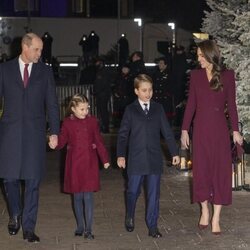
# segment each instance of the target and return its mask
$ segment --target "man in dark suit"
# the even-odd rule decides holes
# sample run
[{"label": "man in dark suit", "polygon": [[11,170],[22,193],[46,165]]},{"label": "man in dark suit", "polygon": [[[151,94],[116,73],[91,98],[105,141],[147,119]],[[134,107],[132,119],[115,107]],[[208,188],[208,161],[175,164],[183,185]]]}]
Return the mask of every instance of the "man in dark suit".
[{"label": "man in dark suit", "polygon": [[164,111],[162,105],[151,100],[153,92],[152,87],[152,79],[144,73],[136,77],[134,82],[135,90],[135,94],[139,97],[133,103],[127,106],[121,124],[118,136],[117,147],[117,163],[120,168],[126,168],[126,163],[125,159],[127,144],[128,146],[128,155],[127,172],[128,176],[127,195],[127,207],[125,223],[127,231],[132,232],[134,229],[134,217],[137,198],[140,194],[142,182],[145,181],[147,188],[147,204],[146,223],[149,230],[149,236],[156,238],[163,237],[157,227],[157,222],[159,214],[160,183],[160,179],[163,169],[163,164],[160,139],[162,134],[168,146],[170,152],[173,157],[172,161],[173,165],[179,164],[179,160],[178,151],[174,137]]},{"label": "man in dark suit", "polygon": [[173,58],[172,70],[171,79],[172,85],[172,89],[174,96],[174,101],[175,111],[176,115],[174,120],[175,126],[180,126],[183,118],[183,114],[182,103],[185,101],[186,97],[187,72],[188,66],[185,51],[183,46],[179,46],[176,48],[176,52]]},{"label": "man in dark suit", "polygon": [[173,105],[173,99],[171,91],[170,73],[169,68],[167,62],[167,58],[163,57],[162,57],[158,59],[158,65],[152,76],[153,82],[153,92],[154,92],[153,96],[153,100],[154,100],[162,105],[170,123],[171,125],[171,121],[173,116],[173,110],[174,112]]},{"label": "man in dark suit", "polygon": [[109,115],[110,117],[108,105],[110,99],[111,93],[111,82],[113,82],[112,76],[111,75],[109,70],[105,67],[104,60],[101,58],[97,58],[95,63],[96,69],[96,75],[94,83],[94,93],[96,97],[96,104],[98,117],[100,121],[100,128],[102,133],[109,133]]},{"label": "man in dark suit", "polygon": [[[0,96],[4,101],[4,107],[3,114],[0,121],[0,178],[4,178],[4,182],[10,217],[8,227],[9,235],[17,235],[22,223],[23,234],[23,238],[29,242],[40,242],[39,237],[34,233],[37,218],[39,190],[39,185],[45,171],[46,135],[46,112],[47,110],[51,136],[56,143],[59,130],[59,112],[54,81],[51,68],[39,61],[43,46],[42,40],[35,33],[28,33],[23,36],[21,45],[22,51],[19,57],[5,63],[0,64]],[[22,209],[20,193],[20,181],[24,180],[25,188],[24,205]]]},{"label": "man in dark suit", "polygon": [[136,96],[134,92],[134,79],[140,74],[146,74],[146,69],[143,58],[143,53],[140,51],[136,51],[132,53],[131,58],[131,62],[129,66],[130,70],[129,75],[130,82],[129,83],[129,103],[132,103],[136,98]]}]

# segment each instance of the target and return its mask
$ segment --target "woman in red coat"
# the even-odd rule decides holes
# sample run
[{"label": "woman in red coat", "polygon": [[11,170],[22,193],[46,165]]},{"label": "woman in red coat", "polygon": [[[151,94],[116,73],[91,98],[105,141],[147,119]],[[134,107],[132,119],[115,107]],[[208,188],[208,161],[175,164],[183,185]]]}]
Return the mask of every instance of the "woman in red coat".
[{"label": "woman in red coat", "polygon": [[210,220],[208,203],[213,204],[213,213],[211,221],[213,234],[220,235],[221,231],[219,222],[222,205],[229,205],[232,201],[232,167],[230,140],[230,134],[226,117],[224,113],[225,107],[227,107],[233,133],[233,139],[234,143],[242,144],[243,138],[238,131],[238,118],[235,100],[235,85],[234,72],[231,70],[226,70],[222,68],[220,55],[218,47],[214,41],[210,40],[206,40],[198,44],[197,54],[201,69],[192,71],[189,95],[183,122],[181,139],[182,147],[188,148],[189,144],[189,138],[188,131],[193,118],[193,202],[199,202],[201,205],[201,214],[198,226],[201,230],[207,228]]},{"label": "woman in red coat", "polygon": [[[102,138],[99,131],[99,126],[95,117],[88,115],[89,104],[87,98],[82,95],[78,94],[73,96],[69,105],[69,110],[70,116],[66,118],[63,122],[60,134],[58,138],[57,150],[63,148],[66,143],[67,145],[67,152],[64,179],[64,191],[68,193],[72,193],[74,198],[74,209],[77,221],[77,228],[75,232],[75,236],[82,236],[84,232],[84,238],[93,239],[94,237],[92,233],[93,209],[93,192],[98,191],[100,188],[98,154],[105,168],[109,168],[109,157]],[[50,145],[52,148],[57,145],[51,141]],[[83,216],[83,202],[84,204],[84,210],[85,214]],[[85,226],[84,223],[84,217],[85,219]]]}]

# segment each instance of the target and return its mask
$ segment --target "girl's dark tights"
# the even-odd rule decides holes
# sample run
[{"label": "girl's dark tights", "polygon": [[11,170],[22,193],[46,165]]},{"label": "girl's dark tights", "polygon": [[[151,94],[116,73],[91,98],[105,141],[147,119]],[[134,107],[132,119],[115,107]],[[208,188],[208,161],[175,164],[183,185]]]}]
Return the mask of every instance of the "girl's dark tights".
[{"label": "girl's dark tights", "polygon": [[91,232],[92,230],[93,216],[93,192],[83,192],[79,193],[74,193],[73,197],[74,199],[74,210],[77,222],[77,229],[76,231],[81,233],[86,232]]}]

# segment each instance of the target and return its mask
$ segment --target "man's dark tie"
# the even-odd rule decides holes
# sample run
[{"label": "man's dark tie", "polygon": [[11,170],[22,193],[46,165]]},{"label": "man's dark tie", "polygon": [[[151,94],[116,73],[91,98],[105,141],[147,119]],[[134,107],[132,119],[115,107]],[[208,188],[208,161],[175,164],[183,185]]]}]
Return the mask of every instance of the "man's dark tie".
[{"label": "man's dark tie", "polygon": [[28,83],[29,75],[28,68],[29,64],[25,64],[23,78],[24,88],[26,88]]},{"label": "man's dark tie", "polygon": [[144,113],[147,115],[149,111],[148,106],[148,104],[146,103],[144,103],[144,107],[145,105],[144,109]]}]

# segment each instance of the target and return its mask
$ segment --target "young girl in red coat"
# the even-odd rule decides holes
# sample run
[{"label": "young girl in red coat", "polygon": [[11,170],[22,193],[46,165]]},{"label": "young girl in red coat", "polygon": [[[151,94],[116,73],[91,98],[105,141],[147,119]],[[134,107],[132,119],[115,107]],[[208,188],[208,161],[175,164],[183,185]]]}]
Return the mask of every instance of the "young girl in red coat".
[{"label": "young girl in red coat", "polygon": [[89,108],[88,99],[83,95],[77,94],[72,97],[68,107],[69,115],[63,122],[60,134],[59,135],[57,148],[56,145],[53,141],[50,141],[51,148],[55,147],[58,149],[62,149],[67,143],[67,152],[64,179],[64,191],[67,193],[72,193],[74,200],[74,210],[77,222],[77,228],[75,232],[75,236],[82,236],[84,233],[84,237],[88,239],[94,239],[94,235],[92,233],[93,211],[93,192],[98,191],[100,188],[98,154],[105,168],[109,168],[109,157],[102,138],[100,134],[97,120],[95,117],[88,114]]}]

